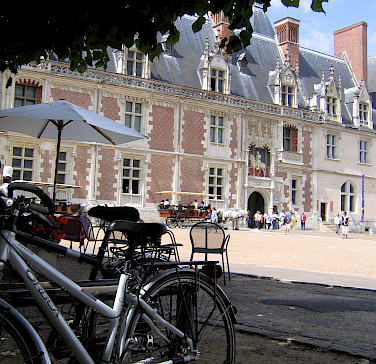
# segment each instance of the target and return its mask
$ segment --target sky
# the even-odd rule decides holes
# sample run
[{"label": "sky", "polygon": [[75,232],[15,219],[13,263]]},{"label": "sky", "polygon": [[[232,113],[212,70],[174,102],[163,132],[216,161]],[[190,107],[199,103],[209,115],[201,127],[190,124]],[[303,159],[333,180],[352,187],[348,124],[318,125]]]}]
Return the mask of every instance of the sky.
[{"label": "sky", "polygon": [[367,32],[368,46],[368,56],[376,56],[376,0],[330,0],[322,5],[327,14],[314,12],[310,8],[312,0],[300,0],[300,4],[299,8],[285,7],[280,0],[272,0],[267,12],[269,19],[274,27],[274,22],[288,16],[300,20],[299,37],[301,46],[331,55],[334,55],[334,31],[338,30],[362,21],[368,24]]}]

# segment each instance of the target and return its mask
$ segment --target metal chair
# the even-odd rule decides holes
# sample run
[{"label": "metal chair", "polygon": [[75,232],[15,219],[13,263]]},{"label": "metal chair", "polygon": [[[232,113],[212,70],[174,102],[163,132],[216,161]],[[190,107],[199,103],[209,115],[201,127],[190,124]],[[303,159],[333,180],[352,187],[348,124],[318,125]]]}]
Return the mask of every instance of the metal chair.
[{"label": "metal chair", "polygon": [[84,243],[84,231],[82,226],[81,219],[78,217],[69,217],[68,219],[67,217],[67,222],[65,225],[61,225],[61,229],[65,234],[65,235],[63,239],[66,240],[70,241],[70,248],[72,249],[73,242],[79,242],[80,250]]},{"label": "metal chair", "polygon": [[[92,254],[94,255],[95,250],[100,227],[94,227],[92,224],[91,220],[85,215],[81,215],[80,218],[82,226],[84,233],[83,243],[81,247],[80,245],[80,251],[82,247],[82,249],[84,253],[86,253],[90,242],[94,242],[94,244],[92,248]],[[97,232],[95,234],[95,228],[97,228]]]},{"label": "metal chair", "polygon": [[227,267],[228,275],[228,279],[231,280],[230,270],[227,249],[230,238],[229,234],[226,235],[224,229],[219,225],[214,223],[208,222],[199,222],[192,226],[190,232],[190,239],[192,247],[191,260],[193,260],[194,253],[201,253],[205,254],[205,260],[207,260],[208,254],[220,254],[222,257],[222,265],[224,281],[224,284],[226,284],[225,274],[225,270],[224,255],[226,255]]}]

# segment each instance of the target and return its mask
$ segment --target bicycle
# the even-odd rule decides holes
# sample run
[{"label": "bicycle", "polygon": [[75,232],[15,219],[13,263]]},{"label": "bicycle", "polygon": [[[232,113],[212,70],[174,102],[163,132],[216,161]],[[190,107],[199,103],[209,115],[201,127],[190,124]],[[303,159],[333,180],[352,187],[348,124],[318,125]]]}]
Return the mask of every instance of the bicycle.
[{"label": "bicycle", "polygon": [[[13,200],[4,197],[0,197],[0,212],[2,216],[0,236],[0,256],[1,266],[8,261],[14,270],[19,274],[52,328],[56,330],[70,349],[75,359],[81,363],[144,363],[148,362],[169,363],[187,362],[201,358],[201,362],[220,363],[233,363],[235,359],[234,313],[230,302],[220,287],[204,274],[200,273],[198,267],[208,262],[192,262],[186,263],[196,268],[181,268],[182,262],[147,262],[163,269],[143,282],[128,269],[132,263],[129,259],[123,266],[114,298],[114,303],[111,307],[92,295],[84,288],[69,279],[39,257],[16,239],[16,225],[18,217],[36,207],[21,195]],[[50,363],[51,361],[46,345],[32,326],[13,308],[3,300],[0,300],[0,320],[1,338],[0,359],[11,362]],[[84,304],[88,309],[80,332],[74,332],[33,272],[37,272],[60,287],[64,291]],[[124,233],[128,236],[128,243],[131,250],[149,238],[156,242],[165,228],[164,224],[115,221],[107,228]],[[48,196],[36,186],[21,184],[18,188],[36,195],[45,207],[39,208],[42,213],[53,214],[54,205]],[[64,248],[70,255],[75,256],[68,248]],[[76,253],[75,259],[80,259],[81,254]],[[100,316],[106,320],[101,322]]]}]

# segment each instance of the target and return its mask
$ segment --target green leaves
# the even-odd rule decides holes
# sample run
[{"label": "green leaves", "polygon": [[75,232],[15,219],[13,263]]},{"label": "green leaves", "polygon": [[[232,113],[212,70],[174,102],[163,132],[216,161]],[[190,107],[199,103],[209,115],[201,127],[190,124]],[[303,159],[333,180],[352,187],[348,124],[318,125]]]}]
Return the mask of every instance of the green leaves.
[{"label": "green leaves", "polygon": [[[63,7],[58,3],[52,3],[46,8],[47,14],[40,18],[40,9],[32,3],[26,3],[15,12],[11,2],[4,2],[0,22],[0,34],[7,34],[0,38],[0,72],[9,69],[15,73],[19,67],[34,60],[38,62],[41,55],[45,56],[51,51],[60,59],[70,59],[71,69],[83,72],[89,67],[106,67],[108,60],[107,47],[121,50],[122,44],[129,48],[134,44],[144,53],[149,55],[151,60],[163,52],[162,46],[157,40],[157,33],[164,35],[169,32],[167,43],[173,45],[179,41],[180,34],[174,23],[177,19],[185,14],[197,16],[192,26],[193,32],[199,32],[205,23],[208,11],[217,14],[222,10],[229,21],[229,29],[240,30],[239,36],[232,35],[227,44],[225,39],[221,44],[228,53],[235,52],[250,44],[253,31],[250,21],[253,11],[252,7],[256,0],[181,0],[177,1],[165,0],[152,1],[148,0],[108,0],[105,7],[99,9],[89,6],[86,1],[76,3],[73,11],[71,7]],[[311,8],[315,11],[323,11],[322,3],[329,0],[312,0]],[[299,6],[300,0],[280,0],[287,6]],[[263,7],[265,12],[270,5],[272,0],[257,0]]]},{"label": "green leaves", "polygon": [[[312,10],[318,12],[325,12],[322,6],[323,1],[324,2],[328,2],[328,0],[312,0],[311,7]],[[299,7],[300,3],[300,0],[281,0],[284,5],[288,7]]]},{"label": "green leaves", "polygon": [[324,8],[323,10],[322,3],[324,2],[328,2],[328,0],[313,0],[311,5],[311,9],[314,11],[319,12],[324,12],[325,14]]},{"label": "green leaves", "polygon": [[204,23],[205,23],[205,19],[204,16],[199,16],[197,20],[193,23],[192,28],[192,29],[195,33],[201,30]]},{"label": "green leaves", "polygon": [[288,7],[299,7],[300,0],[281,0],[284,5]]}]

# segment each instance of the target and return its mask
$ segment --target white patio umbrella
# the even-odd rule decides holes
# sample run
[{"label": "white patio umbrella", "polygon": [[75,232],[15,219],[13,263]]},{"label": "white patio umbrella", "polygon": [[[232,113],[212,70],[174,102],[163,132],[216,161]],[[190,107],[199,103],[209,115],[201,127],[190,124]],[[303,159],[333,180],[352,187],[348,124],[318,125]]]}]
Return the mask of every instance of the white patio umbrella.
[{"label": "white patio umbrella", "polygon": [[17,132],[38,138],[57,139],[56,157],[53,196],[55,202],[59,157],[61,140],[66,140],[88,142],[93,142],[116,145],[144,138],[145,136],[134,130],[105,117],[76,105],[70,103],[65,100],[60,100],[54,102],[23,106],[10,109],[0,110],[0,129]]}]

